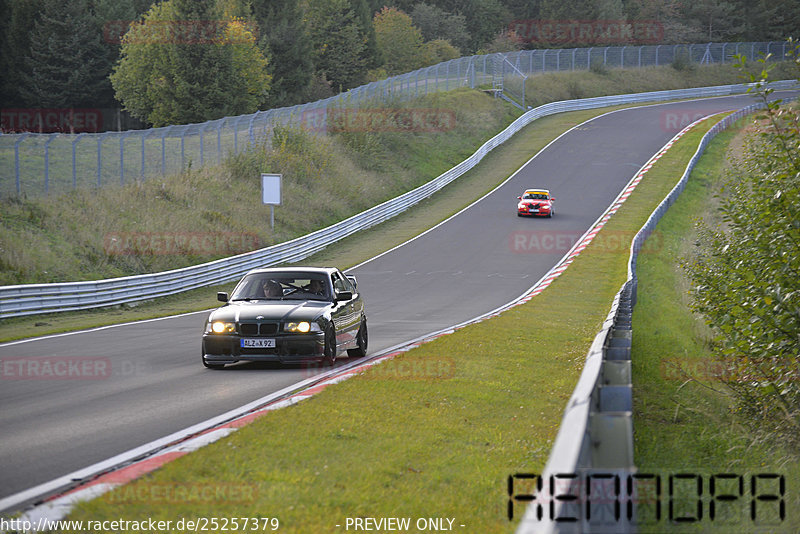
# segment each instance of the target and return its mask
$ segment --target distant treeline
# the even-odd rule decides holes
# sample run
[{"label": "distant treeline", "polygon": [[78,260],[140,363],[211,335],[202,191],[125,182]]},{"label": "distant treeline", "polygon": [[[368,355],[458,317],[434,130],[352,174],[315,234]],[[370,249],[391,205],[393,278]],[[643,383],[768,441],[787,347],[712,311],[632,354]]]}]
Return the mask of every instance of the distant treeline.
[{"label": "distant treeline", "polygon": [[145,123],[155,125],[192,122],[317,100],[373,80],[469,54],[535,48],[664,43],[783,40],[800,27],[800,0],[426,0],[165,0],[4,0],[0,5],[0,108],[5,109],[96,109],[123,108]]}]

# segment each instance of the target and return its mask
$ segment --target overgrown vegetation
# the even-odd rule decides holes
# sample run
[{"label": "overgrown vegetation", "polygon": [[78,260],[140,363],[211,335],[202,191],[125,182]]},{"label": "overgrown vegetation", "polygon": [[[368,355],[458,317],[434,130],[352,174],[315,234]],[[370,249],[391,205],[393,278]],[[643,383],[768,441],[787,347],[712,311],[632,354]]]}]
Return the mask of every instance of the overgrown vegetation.
[{"label": "overgrown vegetation", "polygon": [[[747,414],[756,427],[800,444],[800,266],[800,108],[767,101],[772,92],[768,83],[771,67],[765,64],[760,73],[750,75],[757,93],[767,106],[757,137],[753,139],[743,163],[730,171],[730,181],[721,203],[722,222],[718,226],[704,225],[699,239],[700,251],[685,266],[693,282],[693,308],[704,316],[715,332],[715,348],[722,365],[724,380],[736,398],[738,409]],[[793,46],[796,67],[800,70],[799,46]]]},{"label": "overgrown vegetation", "polygon": [[[693,172],[685,190],[662,218],[638,260],[638,299],[633,315],[632,370],[634,401],[634,460],[639,472],[662,475],[662,496],[668,492],[666,485],[670,475],[691,473],[703,477],[702,519],[696,522],[667,522],[668,508],[662,507],[662,523],[641,525],[640,532],[709,533],[749,532],[796,533],[800,521],[800,493],[796,490],[800,476],[800,457],[791,443],[774,433],[754,432],[749,414],[740,411],[723,379],[726,374],[709,340],[711,335],[702,318],[691,312],[689,290],[691,282],[676,260],[696,249],[697,236],[696,217],[701,215],[707,220],[719,218],[714,192],[724,185],[724,167],[738,165],[743,133],[741,129],[752,120],[747,117],[740,126],[722,133],[713,140]],[[757,522],[750,518],[751,475],[782,474],[786,482],[785,519],[781,521],[777,506],[759,504]],[[716,520],[710,520],[709,477],[721,473],[734,473],[743,477],[745,493],[737,500],[717,508]],[[672,516],[694,517],[696,508],[683,507],[683,502]],[[695,495],[694,490],[679,489],[677,495]],[[652,504],[644,515],[652,520]]]}]

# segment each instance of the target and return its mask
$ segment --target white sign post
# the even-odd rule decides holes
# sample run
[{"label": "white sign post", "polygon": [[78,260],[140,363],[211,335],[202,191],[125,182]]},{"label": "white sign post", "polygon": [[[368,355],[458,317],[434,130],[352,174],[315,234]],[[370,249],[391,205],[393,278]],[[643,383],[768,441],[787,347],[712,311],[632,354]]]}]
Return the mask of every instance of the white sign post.
[{"label": "white sign post", "polygon": [[270,218],[271,228],[274,229],[274,205],[281,205],[281,194],[282,174],[273,174],[261,173],[262,189],[262,204],[270,204]]}]

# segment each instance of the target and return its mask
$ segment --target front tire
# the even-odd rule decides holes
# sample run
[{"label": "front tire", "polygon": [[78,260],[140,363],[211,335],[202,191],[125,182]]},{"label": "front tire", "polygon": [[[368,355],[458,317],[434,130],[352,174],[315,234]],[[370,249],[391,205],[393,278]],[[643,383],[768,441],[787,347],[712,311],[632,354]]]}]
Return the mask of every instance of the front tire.
[{"label": "front tire", "polygon": [[325,334],[324,352],[323,363],[331,366],[335,364],[337,357],[336,337],[335,332],[332,327],[327,327]]},{"label": "front tire", "polygon": [[367,320],[363,320],[360,326],[356,337],[358,346],[356,348],[347,350],[348,356],[354,358],[364,357],[367,354],[368,340]]}]

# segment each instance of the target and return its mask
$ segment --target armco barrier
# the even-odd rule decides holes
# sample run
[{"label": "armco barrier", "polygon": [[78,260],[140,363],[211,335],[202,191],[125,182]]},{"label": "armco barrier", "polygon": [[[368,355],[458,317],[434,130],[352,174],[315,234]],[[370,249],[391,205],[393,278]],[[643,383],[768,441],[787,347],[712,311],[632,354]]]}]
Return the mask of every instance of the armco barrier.
[{"label": "armco barrier", "polygon": [[[638,280],[636,272],[638,253],[664,214],[684,189],[692,171],[710,141],[733,123],[757,109],[764,108],[763,104],[755,104],[734,112],[717,123],[705,134],[677,184],[652,213],[632,241],[627,280],[615,297],[606,320],[591,346],[578,382],[568,403],[548,461],[541,475],[545,488],[527,508],[518,528],[517,534],[590,533],[627,533],[636,531],[636,523],[628,520],[628,501],[635,519],[635,499],[628,499],[626,476],[636,474],[633,452],[632,390],[631,371],[632,309],[636,302]],[[598,491],[607,498],[599,502],[585,499],[588,485],[596,496]],[[622,488],[613,488],[613,480],[605,475],[620,476]],[[620,504],[620,517],[616,520],[612,504]],[[586,502],[596,510],[587,520]],[[550,491],[549,478],[554,476],[556,492]],[[580,498],[568,501],[564,496],[581,494]],[[606,511],[605,517],[597,511]],[[554,493],[562,498],[555,500]],[[561,521],[550,520],[560,517]]]},{"label": "armco barrier", "polygon": [[[230,281],[238,278],[251,269],[301,260],[343,238],[393,217],[436,192],[478,164],[487,153],[510,138],[513,134],[536,119],[556,113],[625,104],[663,101],[687,98],[732,95],[746,92],[751,85],[741,84],[601,97],[549,103],[526,112],[501,132],[485,143],[471,156],[431,181],[411,191],[328,227],[289,241],[255,251],[194,266],[158,273],[95,281],[0,286],[0,319],[19,316],[96,308],[146,300]],[[773,83],[774,89],[789,89],[796,85],[794,81]]]}]

